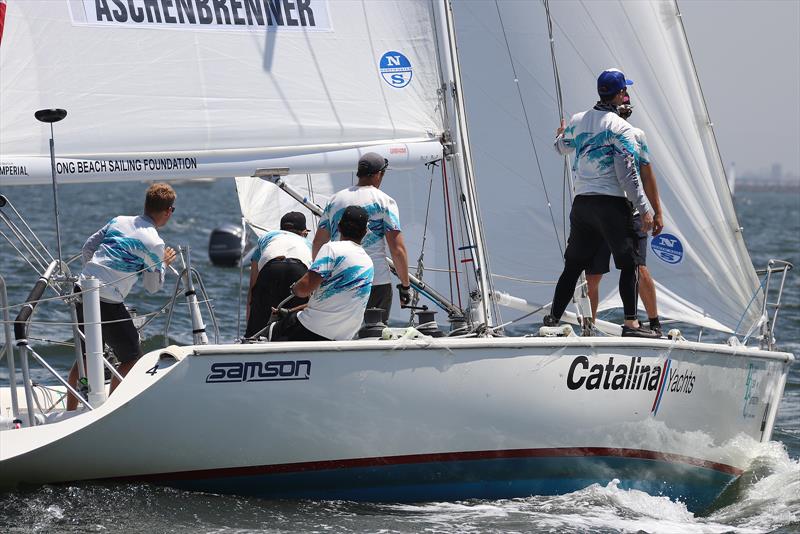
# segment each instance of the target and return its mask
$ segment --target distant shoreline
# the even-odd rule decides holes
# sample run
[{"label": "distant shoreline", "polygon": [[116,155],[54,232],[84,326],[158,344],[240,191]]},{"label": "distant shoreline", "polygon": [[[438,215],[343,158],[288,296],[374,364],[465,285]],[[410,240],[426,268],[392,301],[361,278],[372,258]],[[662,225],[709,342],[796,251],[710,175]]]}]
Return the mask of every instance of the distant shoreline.
[{"label": "distant shoreline", "polygon": [[800,192],[800,182],[775,182],[763,180],[755,181],[736,181],[735,188],[735,193],[742,192],[772,191],[781,192]]}]

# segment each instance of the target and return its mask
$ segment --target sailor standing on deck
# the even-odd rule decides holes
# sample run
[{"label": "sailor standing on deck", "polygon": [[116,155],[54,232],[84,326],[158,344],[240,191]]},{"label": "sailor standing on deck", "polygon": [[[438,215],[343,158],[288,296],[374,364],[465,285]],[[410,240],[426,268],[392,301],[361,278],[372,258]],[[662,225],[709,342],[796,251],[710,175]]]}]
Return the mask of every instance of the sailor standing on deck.
[{"label": "sailor standing on deck", "polygon": [[373,261],[375,272],[373,284],[367,307],[383,309],[382,321],[387,322],[392,303],[392,293],[390,271],[386,258],[386,244],[401,282],[397,285],[401,305],[407,305],[411,301],[407,253],[400,227],[399,212],[395,200],[379,189],[388,166],[388,160],[376,153],[363,154],[359,161],[357,173],[358,184],[338,192],[332,196],[321,217],[312,247],[312,255],[315,259],[322,245],[339,237],[338,224],[346,208],[352,205],[361,206],[369,215],[368,231],[362,242],[363,247]]},{"label": "sailor standing on deck", "polygon": [[[151,294],[160,290],[164,281],[166,268],[174,261],[176,254],[172,248],[166,247],[157,230],[167,224],[175,210],[174,203],[177,195],[169,184],[155,183],[147,189],[143,216],[119,216],[112,219],[85,242],[82,249],[83,268],[74,291],[79,294],[82,281],[91,276],[100,280],[101,284],[99,291],[103,341],[113,350],[120,363],[118,371],[124,377],[143,354],[137,330],[123,301],[138,279],[142,279],[146,290]],[[78,375],[77,365],[72,366],[68,381],[74,388],[77,383]],[[75,410],[79,401],[70,395],[67,402],[67,410]],[[76,304],[79,324],[84,322],[82,302]],[[115,376],[111,383],[111,393],[120,383]]]},{"label": "sailor standing on deck", "polygon": [[274,325],[269,339],[275,341],[303,341],[352,340],[360,328],[372,285],[373,275],[373,262],[360,244],[367,232],[368,214],[361,206],[347,206],[340,215],[337,225],[337,234],[341,238],[322,245],[315,260],[307,272],[291,289],[297,297],[310,297],[308,303],[291,310],[275,310],[282,319]]},{"label": "sailor standing on deck", "polygon": [[622,335],[637,337],[659,337],[641,326],[637,318],[638,288],[638,266],[641,262],[629,201],[642,213],[642,231],[649,232],[653,222],[635,163],[636,142],[632,126],[617,114],[617,107],[624,102],[628,85],[632,84],[619,69],[610,69],[601,73],[596,84],[600,100],[593,108],[573,116],[568,127],[562,121],[554,145],[559,154],[565,155],[575,151],[575,195],[570,216],[570,233],[564,257],[565,264],[556,286],[550,313],[544,319],[545,326],[556,326],[573,295],[579,275],[586,269],[604,242],[608,245],[620,272],[619,289],[625,316]]},{"label": "sailor standing on deck", "polygon": [[[280,230],[271,231],[259,238],[256,250],[251,259],[250,290],[248,294],[247,327],[244,337],[251,337],[266,327],[273,308],[277,308],[290,293],[290,287],[305,274],[311,264],[311,243],[306,237],[309,231],[306,227],[306,216],[299,212],[288,212],[280,219]],[[286,307],[293,307],[307,302],[307,298],[295,298],[286,303]]]},{"label": "sailor standing on deck", "polygon": [[[655,283],[646,265],[646,260],[648,237],[647,233],[642,231],[641,215],[638,210],[633,212],[634,227],[638,240],[638,246],[641,262],[638,268],[639,294],[648,316],[648,326],[655,334],[662,335],[660,321],[658,315]],[[645,193],[654,211],[652,235],[658,236],[663,228],[663,220],[659,195],[655,176],[650,160],[649,150],[644,132],[638,128],[634,128],[634,133],[636,140],[637,156],[636,160]],[[587,288],[592,311],[592,319],[596,319],[599,296],[599,287],[603,274],[609,272],[610,249],[604,243],[600,250],[592,260],[590,267],[586,269]],[[617,108],[618,114],[627,121],[632,114],[633,108],[630,99],[626,98],[625,102]]]}]

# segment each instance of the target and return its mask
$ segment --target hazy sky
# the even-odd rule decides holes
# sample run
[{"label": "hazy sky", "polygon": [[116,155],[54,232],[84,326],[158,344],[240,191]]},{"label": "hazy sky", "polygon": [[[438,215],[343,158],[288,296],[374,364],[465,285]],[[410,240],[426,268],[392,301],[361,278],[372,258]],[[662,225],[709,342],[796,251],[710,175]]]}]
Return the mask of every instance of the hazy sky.
[{"label": "hazy sky", "polygon": [[800,176],[800,0],[678,0],[691,47],[725,164],[736,163],[737,174],[765,171],[775,162],[781,163],[785,172]]}]

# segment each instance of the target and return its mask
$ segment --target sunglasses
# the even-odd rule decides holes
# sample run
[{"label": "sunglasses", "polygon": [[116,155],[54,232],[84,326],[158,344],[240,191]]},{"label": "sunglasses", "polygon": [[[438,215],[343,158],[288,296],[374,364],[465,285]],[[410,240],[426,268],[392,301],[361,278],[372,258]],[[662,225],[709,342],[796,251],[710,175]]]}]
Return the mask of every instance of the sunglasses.
[{"label": "sunglasses", "polygon": [[174,206],[170,206],[168,209],[168,210],[170,213],[174,213],[176,208]]}]

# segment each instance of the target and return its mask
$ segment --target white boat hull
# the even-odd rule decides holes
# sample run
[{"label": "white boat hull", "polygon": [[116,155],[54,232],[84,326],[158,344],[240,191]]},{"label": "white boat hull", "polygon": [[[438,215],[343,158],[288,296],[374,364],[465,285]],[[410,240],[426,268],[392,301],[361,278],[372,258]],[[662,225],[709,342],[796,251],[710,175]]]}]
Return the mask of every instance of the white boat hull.
[{"label": "white boat hull", "polygon": [[618,478],[622,486],[683,499],[692,509],[703,509],[749,465],[754,442],[769,440],[792,355],[707,344],[610,338],[562,338],[444,339],[419,341],[368,341],[170,347],[144,356],[107,403],[97,409],[57,423],[0,432],[0,487],[104,479],[143,480],[200,490],[271,497],[406,501],[513,497],[567,492]]}]

